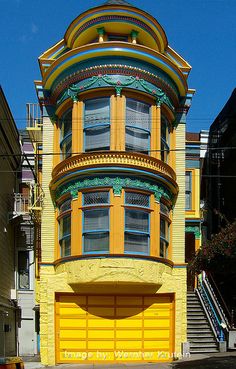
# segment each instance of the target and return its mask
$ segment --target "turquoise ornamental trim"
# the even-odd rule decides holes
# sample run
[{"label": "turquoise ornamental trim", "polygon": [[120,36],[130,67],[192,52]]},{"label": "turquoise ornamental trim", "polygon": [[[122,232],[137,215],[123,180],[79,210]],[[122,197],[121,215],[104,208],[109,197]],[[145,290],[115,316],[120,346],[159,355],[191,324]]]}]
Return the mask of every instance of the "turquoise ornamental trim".
[{"label": "turquoise ornamental trim", "polygon": [[62,195],[70,193],[73,199],[78,197],[78,191],[84,189],[98,187],[112,187],[115,196],[120,196],[123,188],[132,188],[144,190],[154,193],[155,199],[158,203],[163,195],[167,200],[171,200],[171,194],[164,187],[160,185],[158,186],[149,182],[131,178],[127,177],[98,177],[91,179],[77,180],[64,185],[58,187],[55,194],[55,201],[59,199]]},{"label": "turquoise ornamental trim", "polygon": [[70,97],[74,100],[80,92],[85,91],[91,88],[106,87],[114,87],[116,91],[117,96],[120,96],[122,89],[127,87],[136,89],[137,90],[149,93],[157,100],[157,104],[165,103],[170,109],[174,110],[174,107],[171,102],[169,98],[162,89],[157,87],[151,83],[147,82],[143,79],[136,76],[132,76],[114,75],[116,76],[99,74],[85,81],[80,81],[79,83],[71,85],[57,102],[59,106],[66,98]]},{"label": "turquoise ornamental trim", "polygon": [[186,226],[185,228],[185,232],[188,233],[194,233],[196,239],[200,239],[201,235],[200,227],[198,226]]}]

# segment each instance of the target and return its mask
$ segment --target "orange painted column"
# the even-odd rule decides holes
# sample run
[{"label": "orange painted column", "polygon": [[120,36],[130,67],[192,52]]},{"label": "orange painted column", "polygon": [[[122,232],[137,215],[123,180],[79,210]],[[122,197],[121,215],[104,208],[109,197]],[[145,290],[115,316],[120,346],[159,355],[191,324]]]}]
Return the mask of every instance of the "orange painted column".
[{"label": "orange painted column", "polygon": [[78,198],[72,199],[71,204],[71,254],[72,256],[77,255],[81,255],[82,253],[82,212],[81,208],[82,202],[82,195],[83,194],[79,193]]},{"label": "orange painted column", "polygon": [[151,200],[150,206],[152,210],[151,214],[150,215],[150,256],[155,256],[155,257],[159,256],[160,252],[160,204],[155,200],[154,195],[152,195],[150,200]]},{"label": "orange painted column", "polygon": [[114,123],[114,133],[115,137],[114,150],[121,151],[125,151],[125,101],[125,97],[123,96],[117,96],[115,97],[116,101],[116,111]]},{"label": "orange painted column", "polygon": [[72,156],[76,155],[79,151],[78,150],[78,143],[79,127],[78,110],[78,101],[76,100],[73,101],[72,116]]},{"label": "orange painted column", "polygon": [[124,252],[124,205],[123,207],[124,201],[124,193],[123,189],[122,192],[120,196],[116,195],[114,195],[113,190],[111,190],[111,194],[110,199],[111,197],[110,219],[110,254],[123,254]]},{"label": "orange painted column", "polygon": [[54,240],[55,238],[54,246],[55,244],[54,254],[55,260],[59,259],[60,257],[60,253],[59,236],[59,227],[57,219],[59,214],[59,211],[57,207],[55,210],[55,227]]},{"label": "orange painted column", "polygon": [[161,126],[161,109],[160,105],[156,105],[158,106],[152,106],[151,111],[152,120],[151,131],[151,151],[150,155],[155,158],[160,159],[160,148],[161,132],[160,134]]}]

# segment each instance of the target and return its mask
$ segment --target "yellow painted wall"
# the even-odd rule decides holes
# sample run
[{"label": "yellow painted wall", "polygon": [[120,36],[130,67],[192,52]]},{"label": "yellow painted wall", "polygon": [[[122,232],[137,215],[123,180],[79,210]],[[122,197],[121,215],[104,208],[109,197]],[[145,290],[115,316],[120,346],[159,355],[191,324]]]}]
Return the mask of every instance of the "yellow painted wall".
[{"label": "yellow painted wall", "polygon": [[172,260],[176,263],[183,263],[185,260],[185,223],[185,149],[185,124],[179,124],[176,130],[176,170],[177,182],[179,187],[179,191],[176,203],[173,210],[172,235]]},{"label": "yellow painted wall", "polygon": [[[153,275],[153,282],[157,277],[156,268],[158,268],[158,274],[159,282],[163,285],[156,285],[150,289],[146,284],[144,289],[141,284],[135,284],[126,285],[125,291],[122,284],[114,283],[102,284],[100,290],[102,294],[127,293],[131,294],[140,293],[150,293],[151,290],[153,294],[164,293],[175,293],[175,316],[177,317],[175,325],[175,339],[174,352],[181,354],[181,343],[186,341],[186,268],[172,268],[163,264],[159,264],[155,262],[121,258],[118,262],[121,264],[115,266],[117,262],[114,258],[113,270],[111,267],[107,268],[110,272],[110,278],[114,280],[118,274],[127,274],[127,270],[133,271],[133,281],[141,275],[148,276]],[[73,289],[68,283],[68,275],[65,269],[66,264],[62,264],[55,272],[53,266],[42,266],[41,269],[41,329],[41,360],[44,365],[55,365],[55,327],[54,323],[55,313],[55,293],[65,292],[74,293],[99,293],[99,285],[91,283],[91,290],[89,283],[85,283],[83,288],[82,284],[79,286],[73,285]],[[83,260],[79,270],[79,274],[82,279],[87,280],[89,272],[96,282],[101,266],[102,259],[94,259],[92,260]],[[112,262],[110,259],[103,259],[103,263],[107,261],[108,264]],[[91,274],[91,263],[93,265]],[[104,264],[102,267],[104,273]]]}]

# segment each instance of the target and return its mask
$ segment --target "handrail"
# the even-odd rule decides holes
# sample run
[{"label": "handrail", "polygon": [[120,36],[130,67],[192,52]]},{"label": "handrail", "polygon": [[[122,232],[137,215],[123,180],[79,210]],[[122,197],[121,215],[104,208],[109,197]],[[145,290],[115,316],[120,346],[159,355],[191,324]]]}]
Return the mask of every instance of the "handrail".
[{"label": "handrail", "polygon": [[207,277],[209,280],[209,281],[213,288],[213,290],[216,294],[221,306],[222,306],[227,320],[229,322],[229,326],[230,328],[234,328],[234,326],[233,313],[229,311],[228,307],[217,285],[211,273],[207,272]]},{"label": "handrail", "polygon": [[201,299],[208,313],[208,317],[214,327],[214,330],[219,341],[225,341],[226,336],[225,333],[229,332],[230,327],[229,323],[224,313],[222,308],[217,299],[211,285],[210,285],[209,281],[206,276],[205,272],[202,272],[198,277],[198,284],[197,289],[201,297]]}]

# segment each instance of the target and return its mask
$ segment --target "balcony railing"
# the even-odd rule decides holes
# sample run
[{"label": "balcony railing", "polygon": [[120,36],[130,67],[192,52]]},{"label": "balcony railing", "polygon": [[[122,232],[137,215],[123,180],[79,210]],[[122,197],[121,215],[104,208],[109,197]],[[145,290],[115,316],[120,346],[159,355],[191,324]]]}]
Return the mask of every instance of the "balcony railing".
[{"label": "balcony railing", "polygon": [[36,103],[27,103],[26,107],[27,111],[27,129],[31,138],[32,142],[41,143],[42,141],[42,129],[43,125],[41,112],[40,105]]}]

